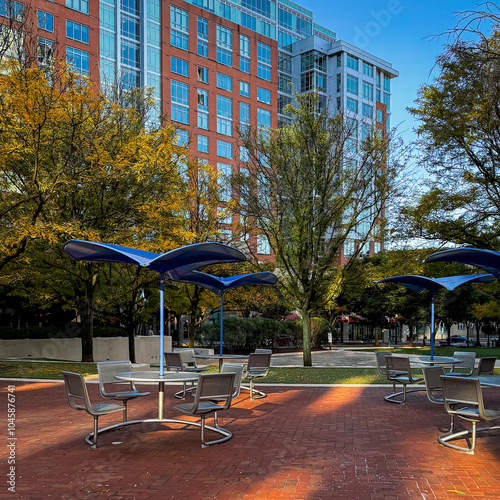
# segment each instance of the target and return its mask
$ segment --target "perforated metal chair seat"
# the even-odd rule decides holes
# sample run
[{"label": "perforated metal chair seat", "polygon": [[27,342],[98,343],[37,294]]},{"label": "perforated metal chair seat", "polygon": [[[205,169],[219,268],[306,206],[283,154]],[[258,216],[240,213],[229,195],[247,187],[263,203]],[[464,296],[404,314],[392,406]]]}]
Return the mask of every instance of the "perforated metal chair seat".
[{"label": "perforated metal chair seat", "polygon": [[[204,402],[200,402],[197,408],[197,413],[208,413],[220,410],[222,407],[213,401],[206,401]],[[192,413],[194,409],[194,403],[183,403],[176,405],[176,408],[185,413]]]}]

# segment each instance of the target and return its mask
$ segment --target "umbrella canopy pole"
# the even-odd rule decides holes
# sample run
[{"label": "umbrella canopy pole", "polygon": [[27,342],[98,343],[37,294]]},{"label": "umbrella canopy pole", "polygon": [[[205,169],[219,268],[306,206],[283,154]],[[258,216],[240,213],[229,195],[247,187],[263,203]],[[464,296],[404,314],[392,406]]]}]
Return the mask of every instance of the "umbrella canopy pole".
[{"label": "umbrella canopy pole", "polygon": [[164,273],[160,271],[160,375],[164,375],[164,361],[163,363],[164,357]]},{"label": "umbrella canopy pole", "polygon": [[431,360],[433,360],[434,336],[434,313],[435,295],[435,291],[433,287],[432,292],[431,313]]},{"label": "umbrella canopy pole", "polygon": [[223,353],[223,293],[221,290],[221,296],[220,315],[220,355],[224,354]]}]

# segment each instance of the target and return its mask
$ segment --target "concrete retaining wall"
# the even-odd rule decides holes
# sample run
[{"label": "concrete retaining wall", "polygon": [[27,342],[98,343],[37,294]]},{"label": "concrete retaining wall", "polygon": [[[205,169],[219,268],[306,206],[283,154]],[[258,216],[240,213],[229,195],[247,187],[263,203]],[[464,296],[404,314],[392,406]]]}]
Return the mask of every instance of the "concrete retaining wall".
[{"label": "concrete retaining wall", "polygon": [[[7,358],[42,358],[72,361],[81,361],[82,354],[81,339],[77,338],[56,338],[52,339],[31,339],[9,340],[0,340],[0,357]],[[128,337],[115,337],[105,338],[97,337],[93,339],[94,361],[113,361],[130,359],[128,348]],[[159,348],[160,342],[160,336],[135,337],[136,362],[159,366],[160,358]],[[164,348],[167,352],[172,350],[172,337],[164,336]]]}]

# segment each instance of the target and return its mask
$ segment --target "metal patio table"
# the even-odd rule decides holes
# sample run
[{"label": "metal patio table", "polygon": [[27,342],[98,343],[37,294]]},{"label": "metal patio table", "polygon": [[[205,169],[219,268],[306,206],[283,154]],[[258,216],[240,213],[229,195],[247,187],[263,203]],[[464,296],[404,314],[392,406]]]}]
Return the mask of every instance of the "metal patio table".
[{"label": "metal patio table", "polygon": [[420,356],[418,357],[411,357],[409,362],[416,363],[423,365],[434,366],[445,366],[450,365],[452,366],[463,361],[463,359],[453,357],[439,356]]}]

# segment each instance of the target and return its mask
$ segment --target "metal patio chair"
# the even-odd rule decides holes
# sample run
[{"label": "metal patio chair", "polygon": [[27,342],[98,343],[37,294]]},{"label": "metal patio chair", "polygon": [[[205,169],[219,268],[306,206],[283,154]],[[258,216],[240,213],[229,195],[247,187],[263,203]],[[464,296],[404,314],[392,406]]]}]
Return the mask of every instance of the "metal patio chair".
[{"label": "metal patio chair", "polygon": [[[451,417],[450,430],[438,437],[438,442],[450,448],[469,454],[474,454],[476,443],[476,435],[478,431],[492,430],[500,428],[500,426],[494,426],[481,428],[477,429],[477,422],[483,420],[487,421],[500,418],[500,410],[494,410],[486,409],[484,405],[480,381],[476,378],[457,377],[446,375],[441,377],[445,409]],[[454,432],[454,415],[465,420],[472,422],[472,429]],[[463,438],[469,435],[471,436],[470,446],[459,446],[448,442],[456,439]]]},{"label": "metal patio chair", "polygon": [[444,400],[442,396],[442,392],[441,375],[446,374],[442,366],[428,366],[422,368],[425,385],[428,399],[433,403],[438,404],[443,404]]},{"label": "metal patio chair", "polygon": [[[249,381],[250,400],[259,399],[267,397],[267,394],[254,388],[255,379],[266,377],[269,372],[271,360],[271,353],[250,353],[248,360],[246,373],[246,377]],[[257,397],[253,395],[257,393]]]},{"label": "metal patio chair", "polygon": [[[200,417],[201,438],[202,448],[229,440],[232,436],[231,432],[218,426],[218,412],[230,408],[234,389],[234,385],[235,373],[217,373],[213,374],[202,374],[199,378],[193,403],[181,403],[174,407],[183,413],[195,415]],[[216,440],[208,441],[205,438],[205,418],[213,412],[214,427],[207,427],[221,434],[225,437]]]},{"label": "metal patio chair", "polygon": [[[69,405],[76,410],[83,410],[93,416],[94,420],[94,431],[85,438],[87,443],[96,449],[98,438],[98,420],[99,416],[117,412],[120,411],[125,412],[125,406],[120,404],[109,402],[91,403],[85,381],[81,374],[63,371],[62,374],[64,379]],[[90,438],[92,435],[92,441]]]},{"label": "metal patio chair", "polygon": [[[184,362],[183,358],[180,352],[164,352],[165,363],[165,367],[167,371],[179,371],[188,372],[201,373],[208,370],[208,368],[203,368],[193,367],[187,366],[187,362]],[[174,394],[175,398],[184,399],[187,393],[191,393],[195,391],[196,388],[193,381],[192,387],[188,388],[186,386],[186,381],[183,384],[183,390],[178,392]]]},{"label": "metal patio chair", "polygon": [[[456,351],[452,354],[454,358],[458,358],[463,360],[462,362],[454,364],[448,374],[455,376],[470,376],[474,373],[476,353],[474,352],[466,352]],[[466,371],[459,371],[464,370]]]},{"label": "metal patio chair", "polygon": [[494,369],[497,358],[493,357],[487,357],[483,358],[480,358],[477,371],[477,376],[484,375],[493,375],[494,373]]},{"label": "metal patio chair", "polygon": [[235,399],[239,396],[241,388],[241,382],[243,377],[243,373],[245,368],[245,365],[241,363],[224,363],[222,367],[221,373],[235,373],[234,386],[234,390],[232,398]]},{"label": "metal patio chair", "polygon": [[382,351],[378,351],[375,353],[376,357],[377,369],[378,373],[384,377],[386,377],[386,371],[387,365],[386,358],[387,356],[391,356],[393,354],[390,352]]},{"label": "metal patio chair", "polygon": [[[422,378],[413,378],[411,370],[410,361],[408,357],[396,356],[386,356],[386,373],[387,379],[393,383],[393,393],[385,396],[384,399],[389,402],[400,404],[405,404],[407,393],[422,390],[425,388],[411,389],[407,389],[408,385],[416,384],[422,381]],[[403,386],[403,391],[396,391],[396,385],[399,384]],[[402,396],[401,400],[395,399],[400,396]]]},{"label": "metal patio chair", "polygon": [[[123,421],[127,422],[127,404],[128,400],[148,395],[151,393],[138,391],[133,382],[123,381],[116,380],[115,376],[121,373],[134,371],[130,361],[107,361],[105,362],[98,362],[97,365],[99,380],[99,387],[101,395],[104,398],[121,401],[124,407],[123,416]],[[117,386],[121,389],[126,390],[116,390]]]}]

